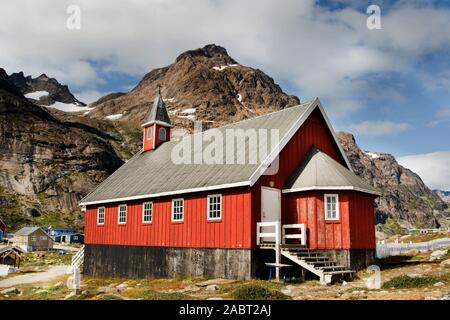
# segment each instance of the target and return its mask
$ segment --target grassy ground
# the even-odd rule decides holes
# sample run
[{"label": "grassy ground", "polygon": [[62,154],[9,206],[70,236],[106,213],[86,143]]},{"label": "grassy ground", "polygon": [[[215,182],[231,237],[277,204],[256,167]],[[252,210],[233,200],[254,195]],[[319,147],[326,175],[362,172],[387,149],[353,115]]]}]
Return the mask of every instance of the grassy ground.
[{"label": "grassy ground", "polygon": [[[46,283],[42,283],[18,286],[20,293],[0,294],[0,300],[7,299],[66,299],[93,300],[186,300],[227,299],[258,300],[289,299],[300,300],[332,299],[347,300],[373,299],[377,300],[404,299],[422,300],[427,299],[438,299],[450,293],[450,266],[441,262],[449,258],[449,254],[436,261],[430,261],[430,253],[422,253],[416,256],[409,256],[392,258],[380,261],[382,288],[370,290],[365,286],[365,279],[374,274],[366,271],[358,272],[353,281],[347,283],[343,282],[338,282],[328,286],[323,286],[315,279],[302,282],[298,280],[294,281],[288,281],[285,287],[279,283],[262,280],[238,281],[219,279],[208,279],[195,277],[157,278],[134,280],[127,279],[83,277],[82,281],[81,294],[74,296],[67,296],[72,292],[65,286],[68,276],[61,277]],[[24,262],[25,269],[37,267],[42,268],[52,264],[68,263],[70,256],[58,256],[52,253],[44,257],[34,254],[29,256],[29,260]],[[216,285],[211,288],[211,283]]]}]

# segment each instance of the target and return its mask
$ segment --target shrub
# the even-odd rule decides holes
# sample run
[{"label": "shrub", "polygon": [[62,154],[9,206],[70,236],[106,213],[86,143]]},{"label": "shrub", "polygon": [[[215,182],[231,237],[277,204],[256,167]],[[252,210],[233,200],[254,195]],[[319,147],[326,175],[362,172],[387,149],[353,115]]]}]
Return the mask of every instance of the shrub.
[{"label": "shrub", "polygon": [[441,280],[435,277],[429,276],[415,277],[411,277],[407,275],[402,275],[393,278],[383,284],[382,287],[383,289],[392,288],[400,289],[405,288],[419,288],[424,287],[435,284]]},{"label": "shrub", "polygon": [[234,291],[232,295],[234,299],[241,300],[278,300],[287,299],[287,296],[278,291],[269,289],[259,285],[243,285],[238,288]]}]

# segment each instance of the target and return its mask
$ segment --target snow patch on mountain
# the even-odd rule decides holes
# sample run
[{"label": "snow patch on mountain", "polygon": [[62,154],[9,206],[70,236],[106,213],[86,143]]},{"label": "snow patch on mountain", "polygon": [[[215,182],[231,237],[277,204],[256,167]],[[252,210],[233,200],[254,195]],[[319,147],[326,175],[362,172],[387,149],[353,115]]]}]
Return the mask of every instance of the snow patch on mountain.
[{"label": "snow patch on mountain", "polygon": [[112,121],[119,120],[121,117],[122,119],[123,114],[121,113],[119,114],[115,114],[104,117],[106,118],[104,119]]},{"label": "snow patch on mountain", "polygon": [[70,113],[75,112],[89,111],[95,108],[84,107],[74,103],[68,103],[56,102],[51,105],[47,106],[44,106],[48,108],[53,108],[58,110]]},{"label": "snow patch on mountain", "polygon": [[239,65],[237,64],[230,64],[226,65],[222,65],[218,67],[217,66],[213,67],[213,69],[218,71],[222,71],[229,67],[235,67]]},{"label": "snow patch on mountain", "polygon": [[42,97],[48,96],[49,94],[49,92],[47,91],[33,91],[35,92],[31,92],[24,95],[26,98],[35,99],[33,100],[38,100]]}]

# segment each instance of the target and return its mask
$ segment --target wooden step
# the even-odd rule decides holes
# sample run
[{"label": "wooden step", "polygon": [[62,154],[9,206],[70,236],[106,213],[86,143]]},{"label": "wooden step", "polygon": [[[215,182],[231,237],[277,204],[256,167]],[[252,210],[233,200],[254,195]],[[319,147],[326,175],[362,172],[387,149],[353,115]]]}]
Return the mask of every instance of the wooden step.
[{"label": "wooden step", "polygon": [[329,260],[329,258],[324,256],[315,256],[317,257],[312,256],[310,257],[297,257],[300,259],[308,262],[311,261],[325,261]]},{"label": "wooden step", "polygon": [[321,267],[318,267],[317,269],[325,271],[328,270],[332,270],[341,271],[339,270],[335,270],[338,269],[345,269],[345,266],[325,266]]},{"label": "wooden step", "polygon": [[308,264],[313,265],[314,265],[314,267],[318,265],[329,266],[334,266],[336,265],[336,261],[307,261]]},{"label": "wooden step", "polygon": [[356,272],[357,271],[349,270],[345,270],[341,271],[330,271],[324,272],[324,274],[331,275],[348,274],[352,274]]}]

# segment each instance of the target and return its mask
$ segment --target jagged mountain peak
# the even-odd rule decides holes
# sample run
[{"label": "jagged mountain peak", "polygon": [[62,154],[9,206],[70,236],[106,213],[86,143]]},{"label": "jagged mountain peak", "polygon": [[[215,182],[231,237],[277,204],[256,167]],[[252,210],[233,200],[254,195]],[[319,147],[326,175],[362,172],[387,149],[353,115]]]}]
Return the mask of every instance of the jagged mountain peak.
[{"label": "jagged mountain peak", "polygon": [[70,91],[67,85],[60,84],[56,79],[48,76],[47,74],[43,73],[39,76],[35,78],[29,75],[26,77],[22,71],[17,73],[12,73],[9,77],[10,81],[20,90],[22,94],[34,103],[44,106],[54,106],[58,103],[77,106],[86,106],[86,104],[78,100]]},{"label": "jagged mountain peak", "polygon": [[410,170],[400,165],[393,155],[387,153],[366,151],[361,149],[357,144],[353,134],[346,132],[338,132],[337,136],[350,162],[355,173],[367,182],[377,188],[383,190],[383,195],[377,199],[376,210],[376,221],[378,224],[378,230],[390,233],[390,230],[384,229],[384,224],[388,218],[393,218],[402,228],[423,227],[437,227],[444,217],[443,213],[447,206],[435,193],[428,188],[419,176]]},{"label": "jagged mountain peak", "polygon": [[193,130],[193,120],[201,120],[209,127],[215,127],[298,104],[300,101],[297,97],[284,93],[271,77],[260,70],[238,64],[228,53],[226,49],[218,45],[210,44],[198,49],[190,50],[180,54],[172,64],[164,67],[155,69],[146,74],[136,87],[126,94],[109,99],[103,99],[103,103],[95,102],[95,109],[90,112],[88,116],[98,119],[108,119],[112,118],[116,121],[125,121],[138,126],[142,121],[148,109],[152,104],[159,86],[175,126],[189,131]]}]

